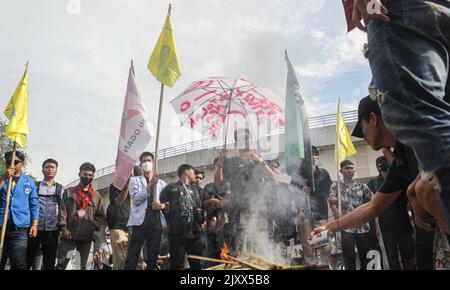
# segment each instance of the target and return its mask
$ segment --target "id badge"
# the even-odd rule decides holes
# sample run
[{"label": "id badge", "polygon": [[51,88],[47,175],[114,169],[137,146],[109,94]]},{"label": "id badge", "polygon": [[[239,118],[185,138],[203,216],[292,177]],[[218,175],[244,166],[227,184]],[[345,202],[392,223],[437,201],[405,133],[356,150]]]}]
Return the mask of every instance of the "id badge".
[{"label": "id badge", "polygon": [[85,211],[84,209],[81,209],[77,211],[78,215],[79,218],[83,218],[84,217],[86,212]]}]

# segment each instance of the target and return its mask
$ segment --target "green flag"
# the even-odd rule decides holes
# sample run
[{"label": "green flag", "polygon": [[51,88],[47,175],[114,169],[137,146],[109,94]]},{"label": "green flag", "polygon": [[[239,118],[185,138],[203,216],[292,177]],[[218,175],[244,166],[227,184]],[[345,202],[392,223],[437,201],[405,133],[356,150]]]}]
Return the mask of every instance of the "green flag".
[{"label": "green flag", "polygon": [[288,70],[285,106],[285,150],[284,154],[286,168],[288,173],[292,177],[294,182],[297,181],[305,180],[307,185],[314,189],[314,186],[312,170],[312,160],[310,138],[309,124],[306,110],[304,104],[304,100],[301,92],[299,83],[291,63],[290,62],[286,51],[286,58]]}]

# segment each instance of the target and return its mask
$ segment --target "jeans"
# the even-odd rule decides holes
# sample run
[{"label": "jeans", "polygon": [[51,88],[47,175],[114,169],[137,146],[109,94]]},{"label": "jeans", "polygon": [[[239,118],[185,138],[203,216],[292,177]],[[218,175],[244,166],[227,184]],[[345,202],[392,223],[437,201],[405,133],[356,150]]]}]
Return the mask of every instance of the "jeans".
[{"label": "jeans", "polygon": [[344,265],[346,270],[356,270],[356,261],[355,244],[357,249],[360,262],[360,270],[366,270],[368,262],[367,254],[372,248],[372,234],[370,233],[355,234],[342,231],[342,248],[344,261]]},{"label": "jeans", "polygon": [[[185,254],[201,256],[206,246],[205,236],[201,233],[196,233],[193,237],[189,238],[181,235],[169,235],[170,261],[170,270],[185,270]],[[189,259],[190,270],[202,270],[202,262],[197,260]]]},{"label": "jeans", "polygon": [[10,260],[11,266],[11,270],[26,270],[27,264],[27,254],[28,232],[28,228],[18,228],[12,223],[8,221],[5,235],[3,253],[0,264],[1,266],[0,270],[4,270],[6,263],[7,258],[11,259]]},{"label": "jeans", "polygon": [[54,270],[55,268],[56,257],[58,245],[59,231],[57,230],[55,231],[38,231],[36,238],[29,238],[28,242],[27,253],[27,269],[31,268],[35,262],[35,257],[40,244],[42,248],[43,266],[43,270]]},{"label": "jeans", "polygon": [[426,172],[433,174],[437,178],[440,195],[447,221],[450,221],[450,92],[449,69],[450,39],[450,0],[384,0],[383,3],[389,11],[390,22],[373,21],[369,22],[368,41],[369,47],[368,56],[375,84],[379,90],[383,93],[378,99],[384,122],[400,142],[410,147],[414,150],[420,167]]}]

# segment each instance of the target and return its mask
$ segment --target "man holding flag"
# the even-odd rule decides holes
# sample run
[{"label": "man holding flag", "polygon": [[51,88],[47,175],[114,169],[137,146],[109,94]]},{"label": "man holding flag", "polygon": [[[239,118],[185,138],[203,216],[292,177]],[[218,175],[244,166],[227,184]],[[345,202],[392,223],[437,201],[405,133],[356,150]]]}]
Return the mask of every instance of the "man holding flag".
[{"label": "man holding flag", "polygon": [[[148,63],[148,68],[152,74],[161,84],[159,108],[158,116],[154,162],[154,170],[156,173],[158,169],[159,153],[159,142],[163,103],[164,97],[164,87],[167,86],[172,87],[181,75],[181,71],[179,63],[172,25],[170,20],[172,8],[172,4],[169,4],[168,12],[165,23],[157,43],[152,53]],[[157,195],[153,195],[153,203],[160,203],[156,198]],[[153,192],[157,191],[155,182]]]},{"label": "man holding flag", "polygon": [[0,178],[0,221],[1,228],[0,249],[1,257],[0,270],[5,268],[7,258],[9,258],[12,270],[25,270],[27,265],[27,247],[28,235],[31,237],[36,237],[37,233],[39,210],[39,200],[34,181],[28,176],[22,174],[22,169],[25,164],[25,158],[24,154],[15,150],[18,143],[22,148],[26,146],[28,131],[28,65],[12,97],[5,110],[5,114],[9,121],[6,131],[6,136],[15,141],[13,150],[5,153],[6,166],[7,170]]}]

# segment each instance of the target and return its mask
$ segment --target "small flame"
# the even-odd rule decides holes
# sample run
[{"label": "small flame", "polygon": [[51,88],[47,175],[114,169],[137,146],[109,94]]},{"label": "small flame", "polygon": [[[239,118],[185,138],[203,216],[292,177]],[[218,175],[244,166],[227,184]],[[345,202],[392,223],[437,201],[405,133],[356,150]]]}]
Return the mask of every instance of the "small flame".
[{"label": "small flame", "polygon": [[224,243],[224,245],[222,249],[221,250],[220,256],[221,260],[225,260],[225,261],[229,260],[228,256],[229,252],[229,249],[226,243]]}]

